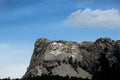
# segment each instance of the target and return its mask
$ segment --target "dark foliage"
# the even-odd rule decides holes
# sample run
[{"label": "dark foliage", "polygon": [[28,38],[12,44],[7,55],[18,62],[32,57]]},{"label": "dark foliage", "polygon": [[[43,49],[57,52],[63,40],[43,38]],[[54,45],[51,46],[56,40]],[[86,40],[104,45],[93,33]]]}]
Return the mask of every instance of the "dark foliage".
[{"label": "dark foliage", "polygon": [[15,79],[12,79],[8,78],[0,79],[1,80],[87,80],[89,79],[85,79],[73,77],[69,78],[69,76],[63,77],[56,75],[55,76],[51,75],[41,75],[43,76],[30,77],[22,79],[17,79],[19,78]]},{"label": "dark foliage", "polygon": [[92,80],[120,80],[120,65],[118,63],[114,63],[111,67],[110,64],[107,58],[106,59],[106,55],[103,53],[101,53],[101,58],[99,59],[101,63],[101,70],[99,71],[95,71],[97,72],[93,75]]},{"label": "dark foliage", "polygon": [[51,75],[42,75],[41,77],[37,76],[39,77],[32,77],[25,79],[22,80],[89,80],[87,79],[77,78],[75,77],[69,78],[69,76],[63,77],[56,75],[55,76]]}]

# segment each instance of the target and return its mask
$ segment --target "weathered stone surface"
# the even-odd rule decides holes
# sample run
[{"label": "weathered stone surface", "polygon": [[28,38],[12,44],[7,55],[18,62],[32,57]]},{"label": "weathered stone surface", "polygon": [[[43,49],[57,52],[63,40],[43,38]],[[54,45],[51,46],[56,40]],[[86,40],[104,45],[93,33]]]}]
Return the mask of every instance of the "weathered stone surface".
[{"label": "weathered stone surface", "polygon": [[41,74],[57,75],[64,76],[68,75],[70,77],[75,76],[73,77],[89,78],[89,80],[98,68],[99,70],[100,64],[100,63],[98,59],[100,58],[100,53],[105,53],[110,63],[111,64],[115,63],[119,63],[120,65],[120,40],[115,41],[110,39],[111,38],[100,38],[93,42],[86,41],[79,44],[80,43],[69,41],[65,41],[61,40],[57,41],[53,41],[46,39],[41,38],[37,40],[36,41],[34,45],[34,49],[32,57],[30,63],[29,68],[28,66],[27,71],[23,77],[23,78],[33,76],[41,76]]}]

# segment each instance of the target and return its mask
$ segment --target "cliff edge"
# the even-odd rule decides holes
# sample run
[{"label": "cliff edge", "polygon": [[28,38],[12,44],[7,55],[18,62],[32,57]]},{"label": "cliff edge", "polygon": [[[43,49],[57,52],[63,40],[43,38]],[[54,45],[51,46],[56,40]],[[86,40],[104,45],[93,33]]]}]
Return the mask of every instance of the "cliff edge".
[{"label": "cliff edge", "polygon": [[86,78],[91,79],[92,75],[96,72],[96,70],[100,69],[101,63],[100,65],[99,57],[100,59],[100,54],[102,53],[106,54],[106,56],[109,61],[110,65],[116,63],[120,64],[120,40],[115,40],[117,41],[112,40],[109,38],[100,38],[95,41],[96,42],[85,41],[81,43],[74,42],[70,41],[66,41],[60,40],[56,41],[54,40],[52,41],[45,38],[41,38],[37,40],[36,41],[34,45],[34,49],[33,54],[31,58],[30,64],[24,76],[22,77],[25,78],[35,76],[41,76],[42,74],[55,75],[64,76],[75,77]]}]

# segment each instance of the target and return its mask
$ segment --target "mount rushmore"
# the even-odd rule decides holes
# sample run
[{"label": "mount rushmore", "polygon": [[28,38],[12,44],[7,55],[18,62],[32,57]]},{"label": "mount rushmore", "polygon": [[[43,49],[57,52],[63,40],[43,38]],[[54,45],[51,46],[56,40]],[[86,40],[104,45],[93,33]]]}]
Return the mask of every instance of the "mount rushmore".
[{"label": "mount rushmore", "polygon": [[82,78],[86,78],[91,79],[93,75],[96,71],[100,69],[101,65],[99,59],[101,57],[100,53],[106,54],[106,58],[107,58],[111,66],[115,63],[116,63],[120,64],[120,40],[112,40],[109,38],[100,38],[95,41],[96,42],[89,41],[85,41],[81,43],[71,41],[57,40],[49,40],[45,38],[39,38],[41,39],[37,39],[34,45],[34,49],[29,66],[24,76],[22,77],[24,78],[37,76],[41,76],[42,74],[53,75],[65,76]]}]

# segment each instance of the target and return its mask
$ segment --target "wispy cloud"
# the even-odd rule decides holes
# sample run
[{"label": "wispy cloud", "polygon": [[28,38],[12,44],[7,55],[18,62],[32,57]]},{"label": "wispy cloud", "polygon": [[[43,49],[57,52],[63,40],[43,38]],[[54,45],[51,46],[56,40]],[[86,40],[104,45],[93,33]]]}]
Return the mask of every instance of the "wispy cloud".
[{"label": "wispy cloud", "polygon": [[78,10],[74,12],[69,16],[65,22],[66,23],[71,25],[75,25],[81,27],[100,27],[115,28],[120,28],[120,14],[119,10],[115,9],[100,10],[100,9],[93,10],[88,8],[84,9],[86,10]]}]

